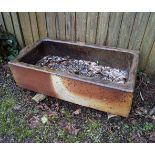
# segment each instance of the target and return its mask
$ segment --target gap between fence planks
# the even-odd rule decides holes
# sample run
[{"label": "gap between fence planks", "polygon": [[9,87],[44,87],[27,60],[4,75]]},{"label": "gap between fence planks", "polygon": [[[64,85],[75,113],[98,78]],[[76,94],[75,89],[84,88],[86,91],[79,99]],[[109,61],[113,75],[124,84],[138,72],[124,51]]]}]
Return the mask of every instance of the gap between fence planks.
[{"label": "gap between fence planks", "polygon": [[9,12],[5,12],[4,14],[3,12],[4,21],[6,29],[6,30],[12,34],[15,34],[14,31],[13,25],[10,13]]},{"label": "gap between fence planks", "polygon": [[32,43],[33,42],[33,38],[32,34],[30,21],[29,14],[25,12],[21,12],[20,14],[19,12],[19,17],[21,25],[22,31],[24,38],[25,44],[27,45]]},{"label": "gap between fence planks", "polygon": [[85,12],[80,12],[76,13],[76,41],[81,42],[85,42],[86,41],[85,38],[86,40],[85,34],[86,36],[86,27],[87,21],[86,23],[87,19],[87,13]]},{"label": "gap between fence planks", "polygon": [[48,36],[49,37],[52,39],[56,39],[56,13],[54,12],[47,12],[46,15],[47,24]]},{"label": "gap between fence planks", "polygon": [[37,20],[36,13],[35,12],[31,12],[29,13],[30,19],[31,27],[33,39],[33,41],[35,41],[39,40],[39,34]]},{"label": "gap between fence planks", "polygon": [[[155,13],[151,13],[147,27],[144,35],[142,43],[140,49],[141,52],[140,57],[140,64],[141,68],[145,68],[147,62],[149,57],[149,55],[153,46],[153,44],[155,40]],[[154,66],[155,68],[155,65]]]},{"label": "gap between fence planks", "polygon": [[5,30],[6,30],[3,18],[1,11],[0,13],[0,23],[2,26],[4,31]]}]

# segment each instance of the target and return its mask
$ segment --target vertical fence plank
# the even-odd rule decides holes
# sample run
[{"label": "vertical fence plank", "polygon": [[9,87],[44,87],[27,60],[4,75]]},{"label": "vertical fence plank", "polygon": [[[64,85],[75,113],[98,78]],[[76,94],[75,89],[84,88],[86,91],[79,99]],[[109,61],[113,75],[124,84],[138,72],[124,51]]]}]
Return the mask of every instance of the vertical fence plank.
[{"label": "vertical fence plank", "polygon": [[61,12],[58,12],[56,18],[56,24],[57,34],[57,38],[61,40],[65,40],[66,36],[65,38],[65,13]]},{"label": "vertical fence plank", "polygon": [[27,12],[21,12],[20,14],[19,12],[19,17],[21,25],[24,38],[25,44],[27,45],[32,43],[33,41],[33,36],[32,35],[30,22],[29,15]]},{"label": "vertical fence plank", "polygon": [[23,38],[22,37],[22,33],[20,27],[19,21],[18,18],[17,13],[13,12],[11,12],[12,20],[13,24],[16,37],[20,46],[23,47],[24,45]]},{"label": "vertical fence plank", "polygon": [[[96,43],[101,45],[105,45],[107,34],[108,30],[108,26],[110,13],[99,13],[98,23],[97,34]],[[96,24],[95,22],[94,24]]]},{"label": "vertical fence plank", "polygon": [[143,40],[141,44],[140,51],[140,67],[143,69],[146,65],[148,57],[153,45],[155,38],[155,13],[151,13],[147,27],[144,35]]},{"label": "vertical fence plank", "polygon": [[52,39],[56,39],[56,13],[54,12],[47,12],[46,15],[47,24],[48,36],[49,37]]},{"label": "vertical fence plank", "polygon": [[130,38],[129,47],[127,48],[132,49],[139,50],[141,42],[142,42],[143,37],[148,21],[150,13],[142,12],[144,13],[137,13],[136,16],[135,21],[133,27],[132,33]]},{"label": "vertical fence plank", "polygon": [[116,47],[117,45],[119,34],[121,26],[122,19],[123,17],[123,13],[119,12],[115,13],[117,12],[113,13],[110,14],[108,33],[106,45]]},{"label": "vertical fence plank", "polygon": [[4,12],[3,15],[6,28],[6,30],[12,34],[14,34],[14,30],[12,22],[11,16],[9,12]]},{"label": "vertical fence plank", "polygon": [[85,38],[87,37],[85,37],[86,33],[86,23],[87,19],[86,16],[87,18],[87,13],[85,12],[80,12],[76,13],[76,41],[85,42]]},{"label": "vertical fence plank", "polygon": [[47,33],[46,22],[46,17],[44,12],[39,12],[35,13],[37,14],[37,19],[38,25],[39,35],[40,39],[45,38],[47,37]]},{"label": "vertical fence plank", "polygon": [[35,41],[39,40],[39,35],[37,22],[36,13],[34,12],[29,12],[30,20],[32,32],[33,37],[33,41]]},{"label": "vertical fence plank", "polygon": [[148,62],[145,69],[146,72],[149,73],[153,74],[155,77],[155,41],[149,57]]},{"label": "vertical fence plank", "polygon": [[129,47],[128,46],[131,33],[135,17],[136,13],[131,12],[129,13],[124,13],[121,26],[120,34],[119,36],[118,47],[125,48]]},{"label": "vertical fence plank", "polygon": [[92,44],[94,44],[96,41],[96,37],[97,23],[98,13],[94,12],[89,12],[87,18],[87,23],[86,38],[86,42]]},{"label": "vertical fence plank", "polygon": [[0,23],[2,26],[4,31],[5,29],[6,31],[5,25],[3,19],[2,13],[0,11]]},{"label": "vertical fence plank", "polygon": [[75,41],[75,13],[71,12],[66,12],[66,40],[70,40]]}]

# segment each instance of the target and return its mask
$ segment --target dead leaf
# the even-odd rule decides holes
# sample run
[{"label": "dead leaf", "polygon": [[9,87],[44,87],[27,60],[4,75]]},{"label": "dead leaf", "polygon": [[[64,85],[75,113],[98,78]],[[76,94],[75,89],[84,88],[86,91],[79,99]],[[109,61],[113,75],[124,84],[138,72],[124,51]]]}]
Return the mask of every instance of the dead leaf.
[{"label": "dead leaf", "polygon": [[38,126],[39,124],[39,117],[38,116],[34,116],[32,117],[31,117],[29,121],[30,127],[34,128]]},{"label": "dead leaf", "polygon": [[75,109],[77,110],[72,113],[75,115],[79,115],[81,113],[81,109],[79,108],[80,109]]},{"label": "dead leaf", "polygon": [[50,117],[59,115],[56,113],[58,112],[49,112],[48,115]]},{"label": "dead leaf", "polygon": [[72,124],[65,121],[63,121],[59,122],[59,123],[64,130],[68,133],[73,135],[77,135],[80,129],[76,129]]},{"label": "dead leaf", "polygon": [[155,131],[151,133],[149,139],[151,141],[155,142]]},{"label": "dead leaf", "polygon": [[64,129],[67,131],[65,132],[68,132],[69,134],[76,135],[77,135],[80,129],[76,129],[72,124],[68,123],[67,126],[66,125]]},{"label": "dead leaf", "polygon": [[49,110],[50,112],[51,109],[45,104],[43,103],[36,106],[37,109],[41,109],[42,111]]}]

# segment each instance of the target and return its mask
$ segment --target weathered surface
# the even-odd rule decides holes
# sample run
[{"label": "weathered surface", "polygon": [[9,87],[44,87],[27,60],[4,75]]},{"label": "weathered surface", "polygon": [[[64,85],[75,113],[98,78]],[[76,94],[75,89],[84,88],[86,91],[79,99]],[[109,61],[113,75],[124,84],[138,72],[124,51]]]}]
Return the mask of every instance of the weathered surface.
[{"label": "weathered surface", "polygon": [[97,34],[96,39],[96,43],[100,45],[105,45],[106,40],[108,31],[108,26],[110,13],[99,13],[98,21]]},{"label": "weathered surface", "polygon": [[29,13],[31,25],[33,37],[34,42],[35,41],[39,40],[39,36],[38,27],[36,13],[35,12],[31,12]]},{"label": "weathered surface", "polygon": [[19,44],[20,44],[21,48],[22,46],[23,48],[24,44],[21,31],[19,22],[18,18],[17,13],[13,12],[11,12],[12,20],[14,28],[15,34]]},{"label": "weathered surface", "polygon": [[0,24],[2,24],[4,30],[5,30],[5,26],[4,22],[1,11],[0,14]]},{"label": "weathered surface", "polygon": [[[60,41],[46,40],[42,40],[46,42],[48,52],[50,47],[51,49],[54,45],[55,51],[58,54],[64,54],[61,52],[61,48],[64,49],[63,45],[66,45],[66,52],[71,52],[72,56],[76,56],[77,51],[81,57],[82,55],[86,57],[85,53],[80,53],[78,52],[85,52],[85,48],[90,52],[91,57],[94,51],[103,50],[105,51],[97,54],[101,57],[106,50],[107,55],[103,55],[105,56],[109,55],[110,52],[114,52],[116,57],[119,51],[119,54],[123,54],[120,58],[124,57],[124,54],[132,54],[135,58],[129,60],[133,62],[130,69],[130,73],[128,79],[128,81],[124,84],[118,84],[110,82],[105,83],[100,81],[90,79],[85,79],[81,76],[66,74],[63,72],[57,72],[54,70],[50,70],[46,68],[39,67],[30,63],[30,57],[33,64],[35,60],[34,57],[38,56],[39,60],[39,52],[43,53],[43,50],[39,50],[31,52],[34,47],[38,46],[41,42],[38,42],[30,47],[30,46],[26,47],[21,53],[15,62],[10,63],[11,70],[13,74],[15,80],[18,86],[35,91],[40,93],[58,98],[64,100],[81,105],[99,110],[104,111],[123,116],[128,116],[131,106],[134,86],[135,76],[137,65],[138,59],[138,55],[132,51],[128,51],[124,50],[120,51],[119,49],[113,49],[106,47],[101,47],[85,45],[80,45],[73,43],[66,42]],[[22,61],[20,59],[23,57]],[[21,62],[25,62],[24,64]],[[29,57],[26,56],[29,55]]]},{"label": "weathered surface", "polygon": [[140,48],[141,43],[146,29],[147,24],[149,19],[150,13],[142,12],[144,13],[137,13],[135,19],[134,25],[133,26],[132,33],[130,38],[129,47],[127,48],[132,49],[139,50]]},{"label": "weathered surface", "polygon": [[25,68],[18,66],[11,65],[11,69],[15,80],[18,86],[28,89],[51,96],[64,100],[81,105],[99,110],[108,112],[123,116],[128,116],[128,115],[130,111],[132,100],[132,93],[129,93],[112,89],[108,88],[100,87],[96,85],[87,83],[80,81],[76,81],[71,79],[58,76],[48,73],[37,70],[34,70],[29,68]]},{"label": "weathered surface", "polygon": [[154,75],[155,78],[155,41],[154,44],[151,50],[150,56],[149,57],[148,62],[145,69],[146,72]]},{"label": "weathered surface", "polygon": [[80,12],[78,13],[77,11],[76,16],[76,41],[83,42],[85,42],[86,29],[87,17],[87,13],[85,12]]},{"label": "weathered surface", "polygon": [[[57,13],[53,12],[44,12],[38,13],[36,18],[36,13],[32,12],[28,13],[26,12],[20,13],[12,13],[4,12],[0,14],[0,21],[5,29],[12,32],[16,35],[21,46],[22,44],[21,36],[22,36],[24,44],[29,44],[39,39],[39,32],[41,37],[42,38],[49,37],[52,39],[77,41],[78,42],[92,44],[104,45],[116,47],[121,47],[140,51],[140,69],[146,70],[145,68],[151,65],[146,63],[152,63],[152,56],[152,50],[153,44],[155,40],[155,32],[154,28],[155,22],[154,13],[142,12],[135,13],[133,12],[124,12],[126,13],[118,12],[114,12],[110,13],[104,12],[97,13],[97,12],[92,13],[84,12],[61,12]],[[152,66],[149,70],[149,73],[154,74],[154,69]],[[19,23],[17,16],[19,14]],[[17,30],[21,29],[21,31]]]},{"label": "weathered surface", "polygon": [[4,20],[6,28],[7,31],[13,34],[14,34],[14,30],[12,22],[10,13],[8,12],[4,12],[6,13],[3,13]]},{"label": "weathered surface", "polygon": [[109,18],[110,22],[109,20],[108,34],[107,38],[106,45],[110,46],[117,47],[118,37],[119,39],[119,34],[121,26],[122,19],[123,17],[123,13],[117,12],[119,13],[110,13],[110,18],[109,16],[110,20]]},{"label": "weathered surface", "polygon": [[155,40],[155,25],[154,27],[155,23],[155,13],[151,13],[148,23],[147,28],[146,28],[142,43],[141,42],[140,53],[141,51],[140,56],[140,65],[142,69],[144,69],[148,60],[149,55],[151,50],[153,46],[153,44]]},{"label": "weathered surface", "polygon": [[24,38],[25,44],[27,45],[32,43],[33,42],[33,38],[31,28],[31,24],[29,18],[29,14],[27,13],[22,12],[18,14],[20,15],[19,16],[22,30]]},{"label": "weathered surface", "polygon": [[46,15],[47,23],[48,37],[50,37],[52,39],[56,39],[56,13],[54,12],[47,12]]},{"label": "weathered surface", "polygon": [[37,15],[37,19],[38,25],[39,35],[40,39],[45,38],[47,37],[47,33],[46,22],[46,17],[44,12],[37,12],[36,15]]},{"label": "weathered surface", "polygon": [[57,35],[57,39],[64,40],[66,39],[65,35],[66,37],[65,32],[66,34],[65,29],[65,23],[66,25],[65,17],[65,13],[61,12],[58,12],[56,18],[56,23]]},{"label": "weathered surface", "polygon": [[96,40],[96,35],[97,27],[97,23],[98,13],[94,12],[89,12],[87,18],[87,23],[86,38],[86,42],[90,44],[94,44]]},{"label": "weathered surface", "polygon": [[121,27],[120,32],[118,44],[118,47],[125,48],[129,47],[128,46],[130,37],[132,30],[133,25],[135,18],[136,13],[131,12],[129,13],[124,13],[123,16]]},{"label": "weathered surface", "polygon": [[68,13],[67,12],[65,13],[66,19],[66,40],[76,41],[75,40],[75,13],[74,12]]}]

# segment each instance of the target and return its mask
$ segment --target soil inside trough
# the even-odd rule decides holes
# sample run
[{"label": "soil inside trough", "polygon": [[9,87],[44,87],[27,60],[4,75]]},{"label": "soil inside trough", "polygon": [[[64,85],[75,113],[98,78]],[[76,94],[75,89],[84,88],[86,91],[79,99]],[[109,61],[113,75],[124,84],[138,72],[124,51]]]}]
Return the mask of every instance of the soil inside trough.
[{"label": "soil inside trough", "polygon": [[49,68],[50,69],[55,69],[55,70],[69,73],[83,76],[91,78],[96,79],[118,83],[122,83],[123,84],[127,81],[128,75],[127,71],[115,68],[113,68],[109,66],[105,66],[101,65],[97,62],[88,61],[84,60],[73,59],[68,56],[64,57],[55,56],[47,55],[49,56],[45,56],[35,64],[38,65],[42,67],[45,66]]}]

